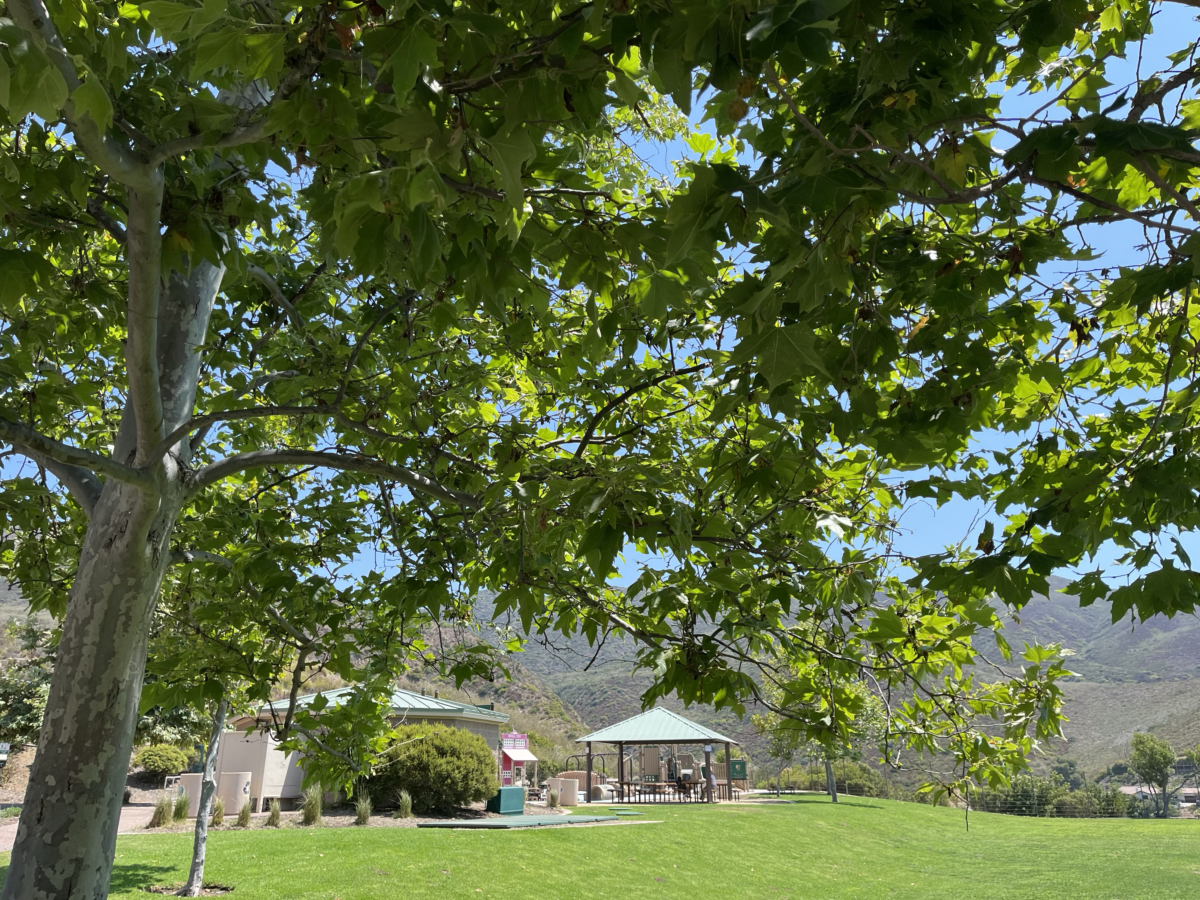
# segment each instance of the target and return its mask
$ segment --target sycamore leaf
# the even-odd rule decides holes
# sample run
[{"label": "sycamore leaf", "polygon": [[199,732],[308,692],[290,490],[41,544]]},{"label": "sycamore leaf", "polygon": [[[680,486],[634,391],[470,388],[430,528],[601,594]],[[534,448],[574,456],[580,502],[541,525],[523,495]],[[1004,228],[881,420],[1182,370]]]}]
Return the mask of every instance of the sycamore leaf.
[{"label": "sycamore leaf", "polygon": [[780,328],[771,328],[742,340],[729,362],[736,365],[753,359],[757,361],[756,370],[765,376],[772,388],[789,380],[805,369],[827,374],[824,364],[815,349],[813,333],[801,324],[795,324]]},{"label": "sycamore leaf", "polygon": [[438,46],[434,40],[424,29],[417,27],[408,31],[399,47],[383,67],[392,71],[392,84],[398,100],[406,96],[415,84],[417,77],[425,66],[433,65],[437,60]]},{"label": "sycamore leaf", "polygon": [[489,141],[495,155],[495,162],[498,169],[506,198],[511,207],[519,208],[523,207],[523,188],[521,178],[523,167],[535,157],[537,151],[524,128],[515,130],[507,136],[497,135]]},{"label": "sycamore leaf", "polygon": [[170,42],[185,34],[193,14],[200,12],[196,7],[167,0],[150,0],[139,5],[145,11],[147,19],[159,35]]},{"label": "sycamore leaf", "polygon": [[4,59],[0,56],[0,108],[8,109],[10,102],[10,71],[8,65]]},{"label": "sycamore leaf", "polygon": [[113,124],[113,109],[111,101],[106,92],[97,79],[91,78],[74,90],[71,96],[77,115],[87,115],[102,133]]}]

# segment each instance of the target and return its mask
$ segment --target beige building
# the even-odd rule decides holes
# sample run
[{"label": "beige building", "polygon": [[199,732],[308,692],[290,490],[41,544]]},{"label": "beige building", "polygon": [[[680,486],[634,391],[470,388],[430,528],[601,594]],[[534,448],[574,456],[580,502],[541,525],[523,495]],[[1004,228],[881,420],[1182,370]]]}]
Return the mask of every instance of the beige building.
[{"label": "beige building", "polygon": [[[282,711],[265,705],[256,717],[244,717],[232,723],[236,730],[224,733],[219,744],[216,765],[218,784],[222,773],[250,772],[250,796],[253,810],[260,812],[271,799],[281,799],[286,807],[301,796],[304,775],[303,754],[294,751],[285,755],[272,735],[272,727]],[[466,704],[401,689],[392,693],[390,717],[393,726],[424,723],[439,724],[462,729],[481,736],[495,752],[500,747],[500,733],[510,717],[487,706]],[[351,688],[322,692],[329,703],[336,706]],[[303,707],[313,702],[319,693],[298,698],[297,707]]]}]

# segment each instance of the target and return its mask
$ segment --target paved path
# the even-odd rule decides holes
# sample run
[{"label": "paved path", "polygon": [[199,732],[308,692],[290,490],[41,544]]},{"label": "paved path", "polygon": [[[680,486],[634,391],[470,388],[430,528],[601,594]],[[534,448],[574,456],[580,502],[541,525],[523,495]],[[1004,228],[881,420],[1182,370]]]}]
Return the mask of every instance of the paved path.
[{"label": "paved path", "polygon": [[[153,814],[153,807],[149,805],[130,805],[122,808],[119,826],[119,833],[128,833],[144,829]],[[16,837],[18,818],[0,820],[0,854],[11,851]]]}]

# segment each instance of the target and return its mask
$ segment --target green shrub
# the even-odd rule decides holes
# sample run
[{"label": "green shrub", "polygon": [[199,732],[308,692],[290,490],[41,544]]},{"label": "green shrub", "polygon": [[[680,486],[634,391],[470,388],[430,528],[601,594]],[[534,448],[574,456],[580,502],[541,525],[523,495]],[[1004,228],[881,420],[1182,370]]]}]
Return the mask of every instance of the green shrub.
[{"label": "green shrub", "polygon": [[242,805],[238,813],[236,823],[238,827],[245,828],[249,827],[251,823],[251,805],[248,799]]},{"label": "green shrub", "polygon": [[308,826],[320,825],[322,820],[324,790],[321,786],[317,785],[308,788],[303,792],[302,811],[301,821],[303,825]]},{"label": "green shrub", "polygon": [[210,826],[215,827],[223,826],[224,814],[225,812],[223,799],[217,796],[213,802],[210,822]]},{"label": "green shrub", "polygon": [[447,813],[471,803],[491,798],[498,790],[495,759],[489,745],[482,737],[463,730],[438,725],[411,725],[397,729],[395,743],[385,754],[374,775],[366,781],[366,790],[378,806],[393,801],[400,790],[408,790],[416,813]]},{"label": "green shrub", "polygon": [[173,811],[173,818],[178,821],[182,821],[188,818],[190,803],[190,798],[186,791],[182,791],[175,797]]},{"label": "green shrub", "polygon": [[546,807],[552,809],[557,808],[559,804],[559,791],[554,788],[550,788],[547,794]]},{"label": "green shrub", "polygon": [[369,824],[373,808],[371,799],[369,793],[361,792],[355,802],[356,825],[365,826]]},{"label": "green shrub", "polygon": [[22,807],[14,806],[0,809],[0,819],[13,818],[19,817]]},{"label": "green shrub", "polygon": [[180,774],[189,764],[188,754],[177,746],[159,744],[147,746],[138,751],[134,758],[134,764],[150,774],[163,777]]},{"label": "green shrub", "polygon": [[400,818],[411,818],[413,814],[413,805],[412,798],[408,791],[404,790],[400,790],[397,794],[396,799],[396,810],[393,817]]},{"label": "green shrub", "polygon": [[279,799],[275,798],[270,801],[268,816],[266,822],[267,827],[280,827],[281,821],[281,803]]},{"label": "green shrub", "polygon": [[174,801],[170,796],[163,794],[157,800],[151,818],[146,828],[168,827],[174,823]]}]

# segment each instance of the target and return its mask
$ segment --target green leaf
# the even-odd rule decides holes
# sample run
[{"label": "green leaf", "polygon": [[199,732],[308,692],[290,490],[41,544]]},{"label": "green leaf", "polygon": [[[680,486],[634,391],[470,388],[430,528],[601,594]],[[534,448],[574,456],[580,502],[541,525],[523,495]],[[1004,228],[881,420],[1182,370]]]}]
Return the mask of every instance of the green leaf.
[{"label": "green leaf", "polygon": [[422,27],[413,27],[405,36],[399,47],[386,62],[384,68],[392,70],[392,84],[398,102],[408,95],[424,67],[434,65],[437,61],[438,44]]},{"label": "green leaf", "polygon": [[242,41],[242,35],[239,29],[231,27],[203,35],[197,43],[190,77],[195,79],[223,66],[239,68],[245,58],[245,52]]},{"label": "green leaf", "polygon": [[619,529],[603,521],[599,521],[590,526],[585,533],[577,548],[578,553],[586,557],[595,577],[602,580],[607,578],[612,571],[615,558],[623,543],[623,534]]},{"label": "green leaf", "polygon": [[797,324],[779,328],[770,328],[750,338],[743,339],[730,359],[731,364],[741,364],[753,359],[757,360],[756,370],[765,376],[772,388],[789,380],[805,369],[824,374],[828,374],[820,357],[815,350],[813,333],[802,325]]},{"label": "green leaf", "polygon": [[667,318],[670,310],[683,304],[683,292],[679,283],[673,279],[661,273],[655,273],[650,279],[649,287],[646,291],[641,303],[641,311],[647,318],[655,320],[663,320]]},{"label": "green leaf", "polygon": [[102,133],[113,124],[113,109],[111,101],[106,92],[97,79],[90,78],[74,90],[71,96],[77,115],[87,115]]},{"label": "green leaf", "polygon": [[509,204],[518,209],[523,206],[522,168],[536,156],[536,150],[526,130],[521,128],[506,136],[497,135],[489,141],[495,156],[495,163],[499,171],[505,195]]},{"label": "green leaf", "polygon": [[189,22],[193,15],[199,11],[196,7],[167,0],[149,0],[138,5],[146,12],[148,20],[159,35],[169,41],[174,41],[185,33]]},{"label": "green leaf", "polygon": [[10,104],[10,70],[6,61],[0,55],[0,108],[8,109]]}]

